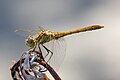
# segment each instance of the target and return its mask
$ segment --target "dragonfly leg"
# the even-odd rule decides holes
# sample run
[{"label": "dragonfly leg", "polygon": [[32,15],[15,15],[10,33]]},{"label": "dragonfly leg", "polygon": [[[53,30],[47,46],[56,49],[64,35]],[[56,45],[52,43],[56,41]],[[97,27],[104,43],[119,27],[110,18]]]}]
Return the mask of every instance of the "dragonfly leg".
[{"label": "dragonfly leg", "polygon": [[[39,44],[38,47],[40,54],[41,55],[43,60],[44,60],[46,56],[43,58],[42,52]],[[42,72],[46,72],[47,70],[45,67],[42,71],[40,70],[38,71]]]},{"label": "dragonfly leg", "polygon": [[40,45],[38,45],[39,53],[41,57],[41,60],[42,58],[44,62],[45,61],[43,56],[42,51],[40,47]]},{"label": "dragonfly leg", "polygon": [[40,46],[39,44],[38,46],[39,52],[42,53]]},{"label": "dragonfly leg", "polygon": [[48,60],[47,62],[49,62],[49,61],[52,57],[53,56],[53,52],[51,51],[42,44],[42,45],[47,51],[48,52],[45,57],[47,57],[50,51],[51,55]]}]

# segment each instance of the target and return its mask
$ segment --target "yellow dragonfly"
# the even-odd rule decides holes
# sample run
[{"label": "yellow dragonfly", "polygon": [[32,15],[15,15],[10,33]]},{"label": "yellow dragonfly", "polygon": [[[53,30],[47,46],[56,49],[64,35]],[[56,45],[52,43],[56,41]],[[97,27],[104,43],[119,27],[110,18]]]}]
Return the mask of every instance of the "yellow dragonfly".
[{"label": "yellow dragonfly", "polygon": [[[65,56],[65,46],[66,48],[65,43],[65,41],[63,37],[69,35],[77,33],[82,32],[90,31],[99,29],[104,28],[104,26],[96,25],[90,25],[92,26],[82,27],[84,28],[79,28],[77,29],[64,32],[55,32],[48,30],[43,29],[43,28],[39,30],[37,30],[37,33],[33,35],[29,35],[27,39],[25,40],[25,44],[34,50],[38,47],[41,52],[46,53],[44,56],[44,58],[48,59],[47,60],[48,63],[49,61],[51,65],[57,69],[58,69],[63,60]],[[16,32],[20,31],[21,30],[16,30]],[[49,58],[47,58],[46,57],[48,56],[49,54]],[[48,45],[46,44],[49,44],[49,47],[47,47]],[[45,50],[47,52],[44,52]],[[56,46],[57,43],[57,48]],[[41,49],[42,46],[42,51]],[[43,50],[44,48],[44,51]]]}]

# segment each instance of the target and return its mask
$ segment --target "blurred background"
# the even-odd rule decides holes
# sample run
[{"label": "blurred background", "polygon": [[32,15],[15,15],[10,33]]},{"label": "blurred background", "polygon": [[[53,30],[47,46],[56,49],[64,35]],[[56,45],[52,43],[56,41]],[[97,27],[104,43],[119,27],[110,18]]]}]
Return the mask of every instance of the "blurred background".
[{"label": "blurred background", "polygon": [[120,4],[119,6],[120,0],[0,0],[0,80],[12,80],[9,69],[12,64],[12,60],[18,60],[21,54],[29,48],[24,44],[24,38],[17,35],[14,31],[17,28],[33,28],[39,26],[41,26],[47,29],[55,31],[66,31],[86,26],[96,24],[103,25],[106,27],[103,29],[89,32],[81,33],[65,37],[67,44],[67,49],[66,53],[67,55],[58,72],[58,73],[62,79],[63,80],[120,80],[120,26]]}]

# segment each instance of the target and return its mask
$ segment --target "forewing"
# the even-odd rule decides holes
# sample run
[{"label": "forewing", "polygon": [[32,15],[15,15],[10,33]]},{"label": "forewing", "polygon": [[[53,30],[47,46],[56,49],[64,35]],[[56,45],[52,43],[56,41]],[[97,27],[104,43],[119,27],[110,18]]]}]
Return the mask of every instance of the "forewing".
[{"label": "forewing", "polygon": [[26,38],[30,35],[32,36],[33,35],[37,34],[39,31],[44,30],[46,30],[42,27],[38,26],[39,27],[16,27],[14,31],[16,34]]}]

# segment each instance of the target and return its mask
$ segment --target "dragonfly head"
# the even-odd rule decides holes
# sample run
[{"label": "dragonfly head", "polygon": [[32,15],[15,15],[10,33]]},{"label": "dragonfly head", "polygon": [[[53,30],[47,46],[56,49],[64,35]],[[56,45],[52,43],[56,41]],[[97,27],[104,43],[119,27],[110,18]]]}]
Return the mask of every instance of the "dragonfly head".
[{"label": "dragonfly head", "polygon": [[35,43],[32,36],[29,36],[25,41],[26,45],[30,47],[34,47],[35,45]]}]

